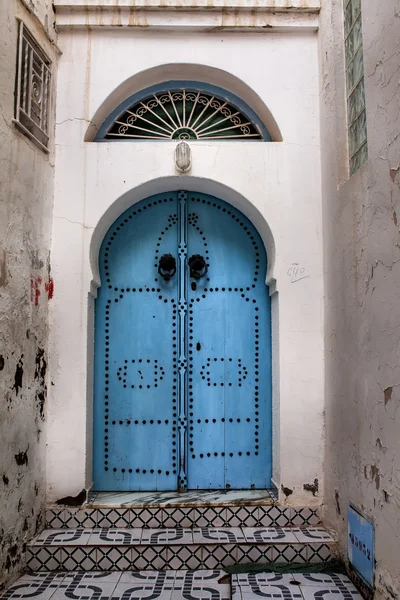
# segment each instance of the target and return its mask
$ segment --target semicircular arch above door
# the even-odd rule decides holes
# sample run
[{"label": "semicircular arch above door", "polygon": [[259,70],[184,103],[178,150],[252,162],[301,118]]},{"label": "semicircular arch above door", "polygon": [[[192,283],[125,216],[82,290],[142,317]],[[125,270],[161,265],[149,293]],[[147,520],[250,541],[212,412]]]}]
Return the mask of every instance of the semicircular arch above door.
[{"label": "semicircular arch above door", "polygon": [[117,107],[102,124],[94,141],[173,141],[177,140],[206,141],[271,141],[271,137],[260,117],[244,101],[234,94],[217,86],[195,81],[169,81],[162,84],[154,85],[132,95]]}]

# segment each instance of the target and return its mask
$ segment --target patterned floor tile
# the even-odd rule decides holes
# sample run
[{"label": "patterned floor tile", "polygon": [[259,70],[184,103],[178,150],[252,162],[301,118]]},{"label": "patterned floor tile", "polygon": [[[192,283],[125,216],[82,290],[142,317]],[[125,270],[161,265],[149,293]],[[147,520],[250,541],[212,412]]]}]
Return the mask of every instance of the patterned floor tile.
[{"label": "patterned floor tile", "polygon": [[162,590],[160,591],[156,589],[141,587],[136,584],[126,583],[118,583],[113,594],[113,600],[147,600],[145,599],[154,600],[170,600],[172,593],[172,586],[170,590]]},{"label": "patterned floor tile", "polygon": [[207,545],[202,547],[203,564],[206,569],[219,569],[233,565],[237,562],[237,546],[232,544],[221,544],[219,545]]},{"label": "patterned floor tile", "polygon": [[197,545],[190,545],[184,547],[172,545],[168,547],[168,567],[175,570],[184,569],[188,569],[193,570],[202,568],[203,564],[203,551],[201,547]]},{"label": "patterned floor tile", "polygon": [[320,516],[320,508],[318,507],[313,508],[303,507],[293,507],[290,509],[291,513],[290,519],[292,526],[315,526],[319,525],[321,521]]},{"label": "patterned floor tile", "polygon": [[206,569],[202,570],[175,570],[175,587],[182,586],[182,583],[189,574],[193,577],[193,581],[198,585],[204,585],[213,584],[211,585],[224,584],[229,583],[230,577],[226,572],[220,569],[211,569],[209,570]]},{"label": "patterned floor tile", "polygon": [[203,528],[204,527],[224,527],[227,521],[226,514],[226,507],[198,507],[193,510],[195,510],[194,517],[197,527]]},{"label": "patterned floor tile", "polygon": [[170,548],[174,548],[174,546],[166,547],[168,546],[158,546],[154,547],[150,546],[136,546],[131,548],[132,552],[131,564],[130,569],[139,571],[148,569],[155,570],[160,570],[168,568],[173,569],[169,562],[169,558],[167,550]]},{"label": "patterned floor tile", "polygon": [[302,527],[298,528],[294,528],[293,532],[299,542],[302,543],[319,542],[332,543],[335,541],[326,529],[319,527]]},{"label": "patterned floor tile", "polygon": [[111,527],[118,528],[122,528],[131,527],[132,519],[133,515],[131,510],[123,508],[116,509],[97,509],[97,527],[104,528]]},{"label": "patterned floor tile", "polygon": [[63,550],[59,547],[28,547],[26,553],[27,567],[29,571],[56,571],[61,570],[63,559]]},{"label": "patterned floor tile", "polygon": [[294,573],[296,574],[291,575],[292,580],[297,581],[300,585],[310,587],[310,586],[319,587],[325,586],[326,587],[330,587],[335,586],[339,588],[342,586],[349,586],[352,588],[354,587],[352,583],[349,578],[345,575],[341,574],[326,574],[322,573],[306,574],[298,574]]},{"label": "patterned floor tile", "polygon": [[255,527],[259,525],[259,506],[253,506],[239,507],[233,506],[226,508],[226,522],[229,527]]},{"label": "patterned floor tile", "polygon": [[167,528],[182,527],[188,528],[196,526],[195,517],[195,512],[194,508],[184,507],[182,508],[176,507],[163,508],[163,527]]},{"label": "patterned floor tile", "polygon": [[57,508],[47,508],[45,513],[46,519],[46,530],[51,528],[58,529],[63,528],[65,524],[65,509]]},{"label": "patterned floor tile", "polygon": [[163,510],[160,508],[147,508],[143,509],[139,508],[135,508],[130,510],[130,520],[131,518],[130,526],[133,527],[152,528],[156,528],[163,527]]},{"label": "patterned floor tile", "polygon": [[142,529],[141,545],[147,544],[154,545],[185,545],[193,543],[193,535],[191,529],[176,528],[174,529]]},{"label": "patterned floor tile", "polygon": [[247,541],[241,528],[222,527],[224,528],[193,528],[193,542],[196,543],[207,544],[228,543],[232,544],[237,543],[242,543]]},{"label": "patterned floor tile", "polygon": [[3,593],[0,597],[5,600],[7,599],[20,598],[40,598],[40,600],[49,600],[63,580],[63,576],[60,577],[57,573],[34,573],[25,575]]},{"label": "patterned floor tile", "polygon": [[64,527],[72,529],[77,528],[91,528],[97,526],[97,510],[94,509],[66,508],[64,512]]},{"label": "patterned floor tile", "polygon": [[122,573],[118,571],[88,571],[90,572],[82,571],[71,571],[64,574],[64,583],[73,579],[80,582],[87,584],[91,582],[96,583],[96,582],[111,583],[116,583],[120,581]]},{"label": "patterned floor tile", "polygon": [[260,526],[271,527],[277,526],[282,527],[287,527],[292,525],[291,520],[291,508],[287,507],[279,506],[263,506],[258,508],[258,518]]},{"label": "patterned floor tile", "polygon": [[58,529],[51,529],[44,531],[34,539],[31,543],[32,546],[51,546],[78,545],[82,546],[87,545],[92,532],[92,529]]},{"label": "patterned floor tile", "polygon": [[[172,598],[175,600],[182,600],[202,598],[216,600],[230,600],[230,587],[229,578],[222,572],[217,570],[213,571],[189,571],[180,571],[176,573]],[[227,581],[227,583],[220,583],[222,582]]]},{"label": "patterned floor tile", "polygon": [[291,529],[275,527],[276,528],[244,528],[243,531],[246,541],[252,543],[264,544],[267,543],[297,543],[298,541]]},{"label": "patterned floor tile", "polygon": [[126,581],[121,579],[115,590],[113,595],[115,599],[123,597],[126,600],[137,598],[144,599],[149,598],[153,599],[168,600],[171,596],[173,588],[175,576],[174,572],[161,571],[159,572],[150,572],[150,574],[144,572],[134,573],[130,573],[130,578]]},{"label": "patterned floor tile", "polygon": [[95,529],[91,530],[91,534],[89,540],[89,545],[122,545],[126,546],[140,543],[142,531],[140,528],[130,529],[102,528],[104,529]]},{"label": "patterned floor tile", "polygon": [[280,545],[275,545],[271,546],[271,562],[277,564],[285,564],[289,563],[298,564],[304,564],[308,562],[307,547],[301,544],[284,544]]},{"label": "patterned floor tile", "polygon": [[332,547],[327,544],[316,543],[316,544],[310,543],[305,546],[307,557],[308,562],[315,564],[323,562],[327,562],[333,558]]},{"label": "patterned floor tile", "polygon": [[67,581],[60,585],[58,589],[54,593],[51,600],[69,600],[72,598],[75,600],[103,600],[110,599],[114,597],[113,593],[117,584],[115,583],[105,583],[100,581],[87,583],[71,581]]},{"label": "patterned floor tile", "polygon": [[274,557],[273,552],[273,547],[270,545],[260,545],[256,546],[248,545],[249,546],[243,545],[237,547],[236,555],[238,564],[268,564],[272,562]]},{"label": "patterned floor tile", "polygon": [[236,585],[242,589],[257,590],[269,585],[293,585],[294,577],[290,574],[268,573],[249,573],[245,574],[232,575],[232,585]]},{"label": "patterned floor tile", "polygon": [[163,585],[173,585],[176,577],[176,571],[171,570],[169,571],[153,571],[150,570],[146,571],[127,571],[122,573],[120,577],[120,583],[132,583],[153,586],[158,582],[163,581]]},{"label": "patterned floor tile", "polygon": [[72,571],[79,570],[86,571],[97,570],[97,559],[96,548],[92,547],[67,547],[62,548],[62,566],[63,570]]},{"label": "patterned floor tile", "polygon": [[362,600],[362,597],[359,593],[355,588],[352,589],[348,588],[341,590],[336,589],[338,588],[331,588],[327,586],[315,587],[304,587],[301,589],[304,600]]},{"label": "patterned floor tile", "polygon": [[255,592],[244,589],[240,589],[241,595],[241,600],[256,600],[261,597],[277,600],[303,600],[303,596],[297,585],[295,587],[288,585],[277,584],[275,585],[271,585],[260,588]]},{"label": "patterned floor tile", "polygon": [[125,546],[109,546],[100,546],[95,549],[96,553],[96,568],[100,570],[115,571],[123,571],[132,568],[132,555],[133,551],[131,547]]}]

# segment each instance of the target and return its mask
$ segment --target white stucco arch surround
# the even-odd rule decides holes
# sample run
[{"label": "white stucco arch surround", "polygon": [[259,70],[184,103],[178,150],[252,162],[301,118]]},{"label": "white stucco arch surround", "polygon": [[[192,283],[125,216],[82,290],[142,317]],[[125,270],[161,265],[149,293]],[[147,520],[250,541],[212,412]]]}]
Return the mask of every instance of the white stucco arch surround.
[{"label": "white stucco arch surround", "polygon": [[99,254],[102,242],[107,231],[123,212],[138,202],[156,194],[180,190],[185,190],[208,194],[225,201],[238,209],[249,218],[258,231],[263,241],[268,256],[268,267],[265,280],[270,289],[271,296],[276,290],[276,281],[273,275],[275,260],[275,244],[272,232],[267,222],[259,211],[248,199],[232,189],[215,181],[205,178],[194,177],[189,175],[181,176],[176,175],[148,181],[134,189],[128,191],[112,203],[100,218],[93,232],[90,243],[90,262],[92,273],[92,283],[90,293],[96,296],[96,288],[101,285],[99,270]]},{"label": "white stucco arch surround", "polygon": [[[191,143],[193,165],[190,174],[180,176],[175,172],[173,142],[87,142],[91,124],[98,125],[103,119],[98,111],[112,97],[113,103],[108,112],[130,95],[125,85],[132,76],[132,67],[124,58],[135,55],[136,74],[153,72],[158,34],[130,36],[103,31],[77,32],[71,37],[62,32],[59,41],[63,51],[59,66],[58,94],[69,101],[58,103],[56,135],[56,171],[51,261],[55,292],[50,308],[50,378],[47,420],[47,501],[75,495],[92,484],[93,320],[96,289],[99,284],[98,251],[105,232],[119,214],[136,202],[153,194],[174,189],[189,189],[214,195],[238,208],[251,220],[263,238],[269,261],[268,283],[272,293],[273,328],[274,397],[273,416],[274,482],[294,492],[281,498],[291,504],[318,504],[322,500],[302,487],[318,478],[322,489],[324,392],[323,385],[323,309],[321,199],[317,81],[316,40],[312,36],[294,40],[271,36],[251,38],[238,44],[234,36],[209,36],[183,37],[172,40],[162,38],[162,55],[166,64],[184,48],[188,63],[195,64],[199,55],[209,66],[229,74],[216,83],[240,96],[240,89],[232,89],[229,75],[246,85],[271,113],[284,133],[282,141],[278,128],[274,131],[247,94],[243,99],[256,111],[268,127],[274,141],[267,143],[215,141]],[[260,77],[254,53],[263,54],[263,69],[268,70],[268,80]],[[152,82],[144,81],[133,93]],[[108,91],[119,89],[119,98]],[[162,80],[173,77],[163,73]],[[80,58],[88,55],[85,65]]]}]

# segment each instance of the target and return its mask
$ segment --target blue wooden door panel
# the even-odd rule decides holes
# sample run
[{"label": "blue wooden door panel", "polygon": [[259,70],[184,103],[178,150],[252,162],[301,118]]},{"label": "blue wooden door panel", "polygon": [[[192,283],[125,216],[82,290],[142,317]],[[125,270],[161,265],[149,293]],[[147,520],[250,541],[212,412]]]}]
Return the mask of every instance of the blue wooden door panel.
[{"label": "blue wooden door panel", "polygon": [[266,254],[259,235],[246,217],[227,204],[212,197],[193,193],[188,196],[188,256],[195,254],[203,256],[209,266],[207,275],[196,281],[192,278],[188,288],[189,322],[189,383],[188,406],[189,419],[188,480],[189,488],[261,488],[270,486],[271,474],[271,348],[270,301],[265,281],[266,269]]},{"label": "blue wooden door panel", "polygon": [[96,302],[95,346],[94,477],[96,490],[174,490],[177,484],[176,395],[176,347],[177,323],[176,318],[177,278],[166,281],[158,275],[158,263],[162,254],[169,253],[177,257],[177,193],[156,196],[133,207],[124,213],[109,230],[103,242],[100,254],[101,285]]},{"label": "blue wooden door panel", "polygon": [[[270,486],[271,470],[271,354],[270,299],[265,285],[266,255],[260,237],[244,215],[219,199],[200,194],[177,192],[152,197],[132,207],[117,220],[107,233],[100,252],[101,285],[96,302],[95,345],[94,470],[95,488],[105,490],[165,490],[182,489],[261,488]],[[176,274],[166,281],[158,272],[160,257],[169,252],[176,260]],[[189,265],[192,255],[200,255],[208,265],[208,272],[197,280]]]}]

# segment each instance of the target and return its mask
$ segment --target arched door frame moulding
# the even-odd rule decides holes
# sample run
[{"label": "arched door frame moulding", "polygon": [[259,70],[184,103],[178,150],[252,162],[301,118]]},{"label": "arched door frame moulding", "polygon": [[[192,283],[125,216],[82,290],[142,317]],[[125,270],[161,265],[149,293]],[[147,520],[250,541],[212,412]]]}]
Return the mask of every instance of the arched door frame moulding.
[{"label": "arched door frame moulding", "polygon": [[84,142],[94,142],[99,129],[113,111],[131,96],[153,86],[157,86],[169,81],[194,81],[222,88],[241,99],[258,117],[262,122],[271,137],[271,142],[279,142],[283,139],[279,128],[271,112],[264,102],[252,88],[242,80],[228,72],[221,69],[201,64],[178,63],[174,64],[163,64],[137,73],[123,82],[112,91],[95,112],[86,131]]},{"label": "arched door frame moulding", "polygon": [[101,284],[99,268],[99,255],[102,242],[107,231],[123,212],[146,198],[157,194],[180,190],[188,190],[212,195],[230,204],[247,216],[259,233],[265,247],[268,263],[265,284],[269,286],[269,292],[271,297],[272,353],[272,432],[273,480],[279,480],[279,351],[279,314],[277,284],[274,274],[275,258],[275,241],[269,225],[265,218],[246,197],[229,187],[213,180],[188,175],[164,177],[154,179],[130,190],[115,200],[104,213],[95,227],[91,238],[89,256],[92,278],[88,292],[87,371],[86,467],[86,487],[91,489],[93,482],[92,472],[93,454],[94,350],[94,332],[95,300],[98,288]]}]

